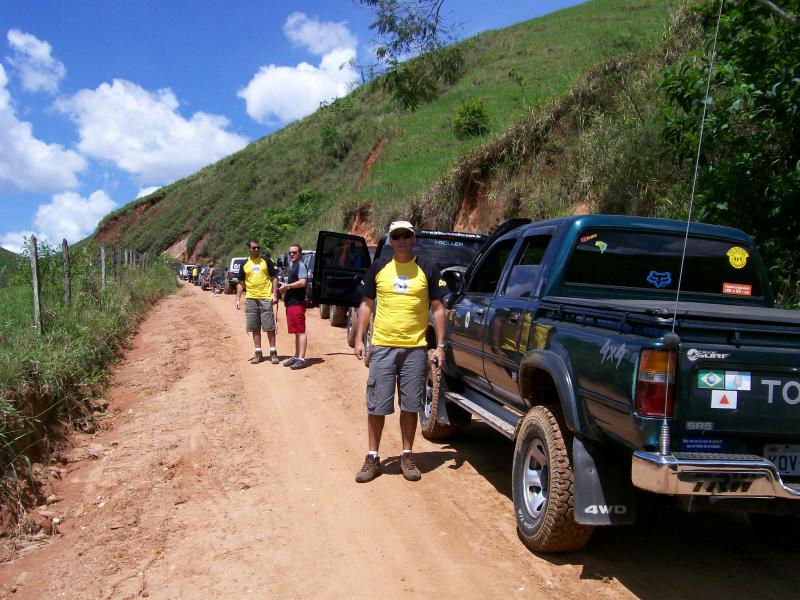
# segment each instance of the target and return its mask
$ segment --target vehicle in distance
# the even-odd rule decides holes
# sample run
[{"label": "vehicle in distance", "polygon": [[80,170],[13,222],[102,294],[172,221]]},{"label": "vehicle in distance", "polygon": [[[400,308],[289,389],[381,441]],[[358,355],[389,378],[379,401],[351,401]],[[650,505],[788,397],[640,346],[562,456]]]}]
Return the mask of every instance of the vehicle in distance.
[{"label": "vehicle in distance", "polygon": [[[673,497],[684,510],[729,510],[749,513],[753,526],[771,537],[797,535],[800,498],[800,312],[775,309],[759,253],[750,237],[735,228],[636,217],[592,215],[537,222],[510,222],[500,227],[466,270],[443,275],[453,293],[446,297],[446,363],[430,373],[424,410],[420,415],[422,433],[431,440],[452,437],[475,415],[515,442],[512,470],[513,501],[519,538],[532,550],[546,552],[574,551],[587,544],[594,526],[631,524],[642,491]],[[318,271],[322,301],[356,304],[352,282],[363,270],[365,253],[345,266]]]},{"label": "vehicle in distance", "polygon": [[238,282],[241,268],[247,261],[249,257],[235,257],[231,259],[225,278],[225,293],[230,294],[234,293]]}]

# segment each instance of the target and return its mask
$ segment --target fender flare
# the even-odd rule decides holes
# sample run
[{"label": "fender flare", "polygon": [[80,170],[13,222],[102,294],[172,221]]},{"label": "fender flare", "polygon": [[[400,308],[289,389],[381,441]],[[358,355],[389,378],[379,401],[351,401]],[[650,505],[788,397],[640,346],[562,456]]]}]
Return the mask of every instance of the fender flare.
[{"label": "fender flare", "polygon": [[557,390],[564,420],[567,427],[573,434],[581,431],[577,404],[571,375],[564,360],[555,353],[539,349],[535,349],[528,352],[521,361],[519,369],[520,385],[520,391],[523,398],[527,395],[523,389],[524,373],[529,369],[535,369],[542,370],[549,374]]}]

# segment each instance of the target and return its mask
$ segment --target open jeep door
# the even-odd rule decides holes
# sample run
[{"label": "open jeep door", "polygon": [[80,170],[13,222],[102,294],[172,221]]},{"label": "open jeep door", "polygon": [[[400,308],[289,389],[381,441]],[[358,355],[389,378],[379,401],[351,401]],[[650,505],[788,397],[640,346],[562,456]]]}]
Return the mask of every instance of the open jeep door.
[{"label": "open jeep door", "polygon": [[358,284],[371,263],[368,247],[364,238],[346,234],[325,231],[321,231],[318,236],[312,283],[312,301],[316,304],[357,307],[360,303],[361,299],[357,292]]}]

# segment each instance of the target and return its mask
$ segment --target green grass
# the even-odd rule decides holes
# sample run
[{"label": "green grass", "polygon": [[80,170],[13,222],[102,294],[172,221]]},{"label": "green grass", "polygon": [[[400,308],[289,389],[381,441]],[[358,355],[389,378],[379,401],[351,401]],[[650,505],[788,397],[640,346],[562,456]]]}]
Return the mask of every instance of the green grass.
[{"label": "green grass", "polygon": [[[502,30],[485,32],[462,43],[467,68],[459,82],[442,91],[438,99],[409,114],[398,110],[375,82],[360,87],[351,94],[352,106],[350,126],[355,136],[350,152],[341,160],[332,159],[321,146],[322,130],[327,118],[323,110],[253,143],[241,151],[125,207],[104,220],[101,230],[119,218],[123,231],[120,243],[138,250],[163,251],[183,235],[188,236],[189,248],[213,259],[224,258],[237,251],[251,230],[250,225],[266,207],[292,201],[301,189],[319,192],[322,218],[287,236],[285,243],[294,240],[311,247],[320,228],[340,230],[349,225],[345,219],[355,206],[372,206],[371,227],[378,233],[394,216],[407,215],[411,204],[455,168],[459,158],[507,130],[531,111],[566,93],[583,72],[593,65],[628,52],[642,52],[655,45],[669,19],[664,3],[630,0],[596,0]],[[481,97],[490,115],[490,132],[486,137],[459,142],[452,133],[452,120],[462,101]],[[366,157],[379,140],[385,140],[385,147],[368,176],[360,181]],[[513,67],[525,80],[525,96],[507,73]]]}]

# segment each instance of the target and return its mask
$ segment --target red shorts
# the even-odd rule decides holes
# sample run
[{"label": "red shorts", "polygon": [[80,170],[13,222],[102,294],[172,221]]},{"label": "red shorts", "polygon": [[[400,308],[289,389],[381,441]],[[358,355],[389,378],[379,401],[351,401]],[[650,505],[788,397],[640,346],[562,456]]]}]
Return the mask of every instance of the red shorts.
[{"label": "red shorts", "polygon": [[288,333],[292,334],[305,333],[305,314],[306,310],[305,303],[286,307],[286,313]]}]

